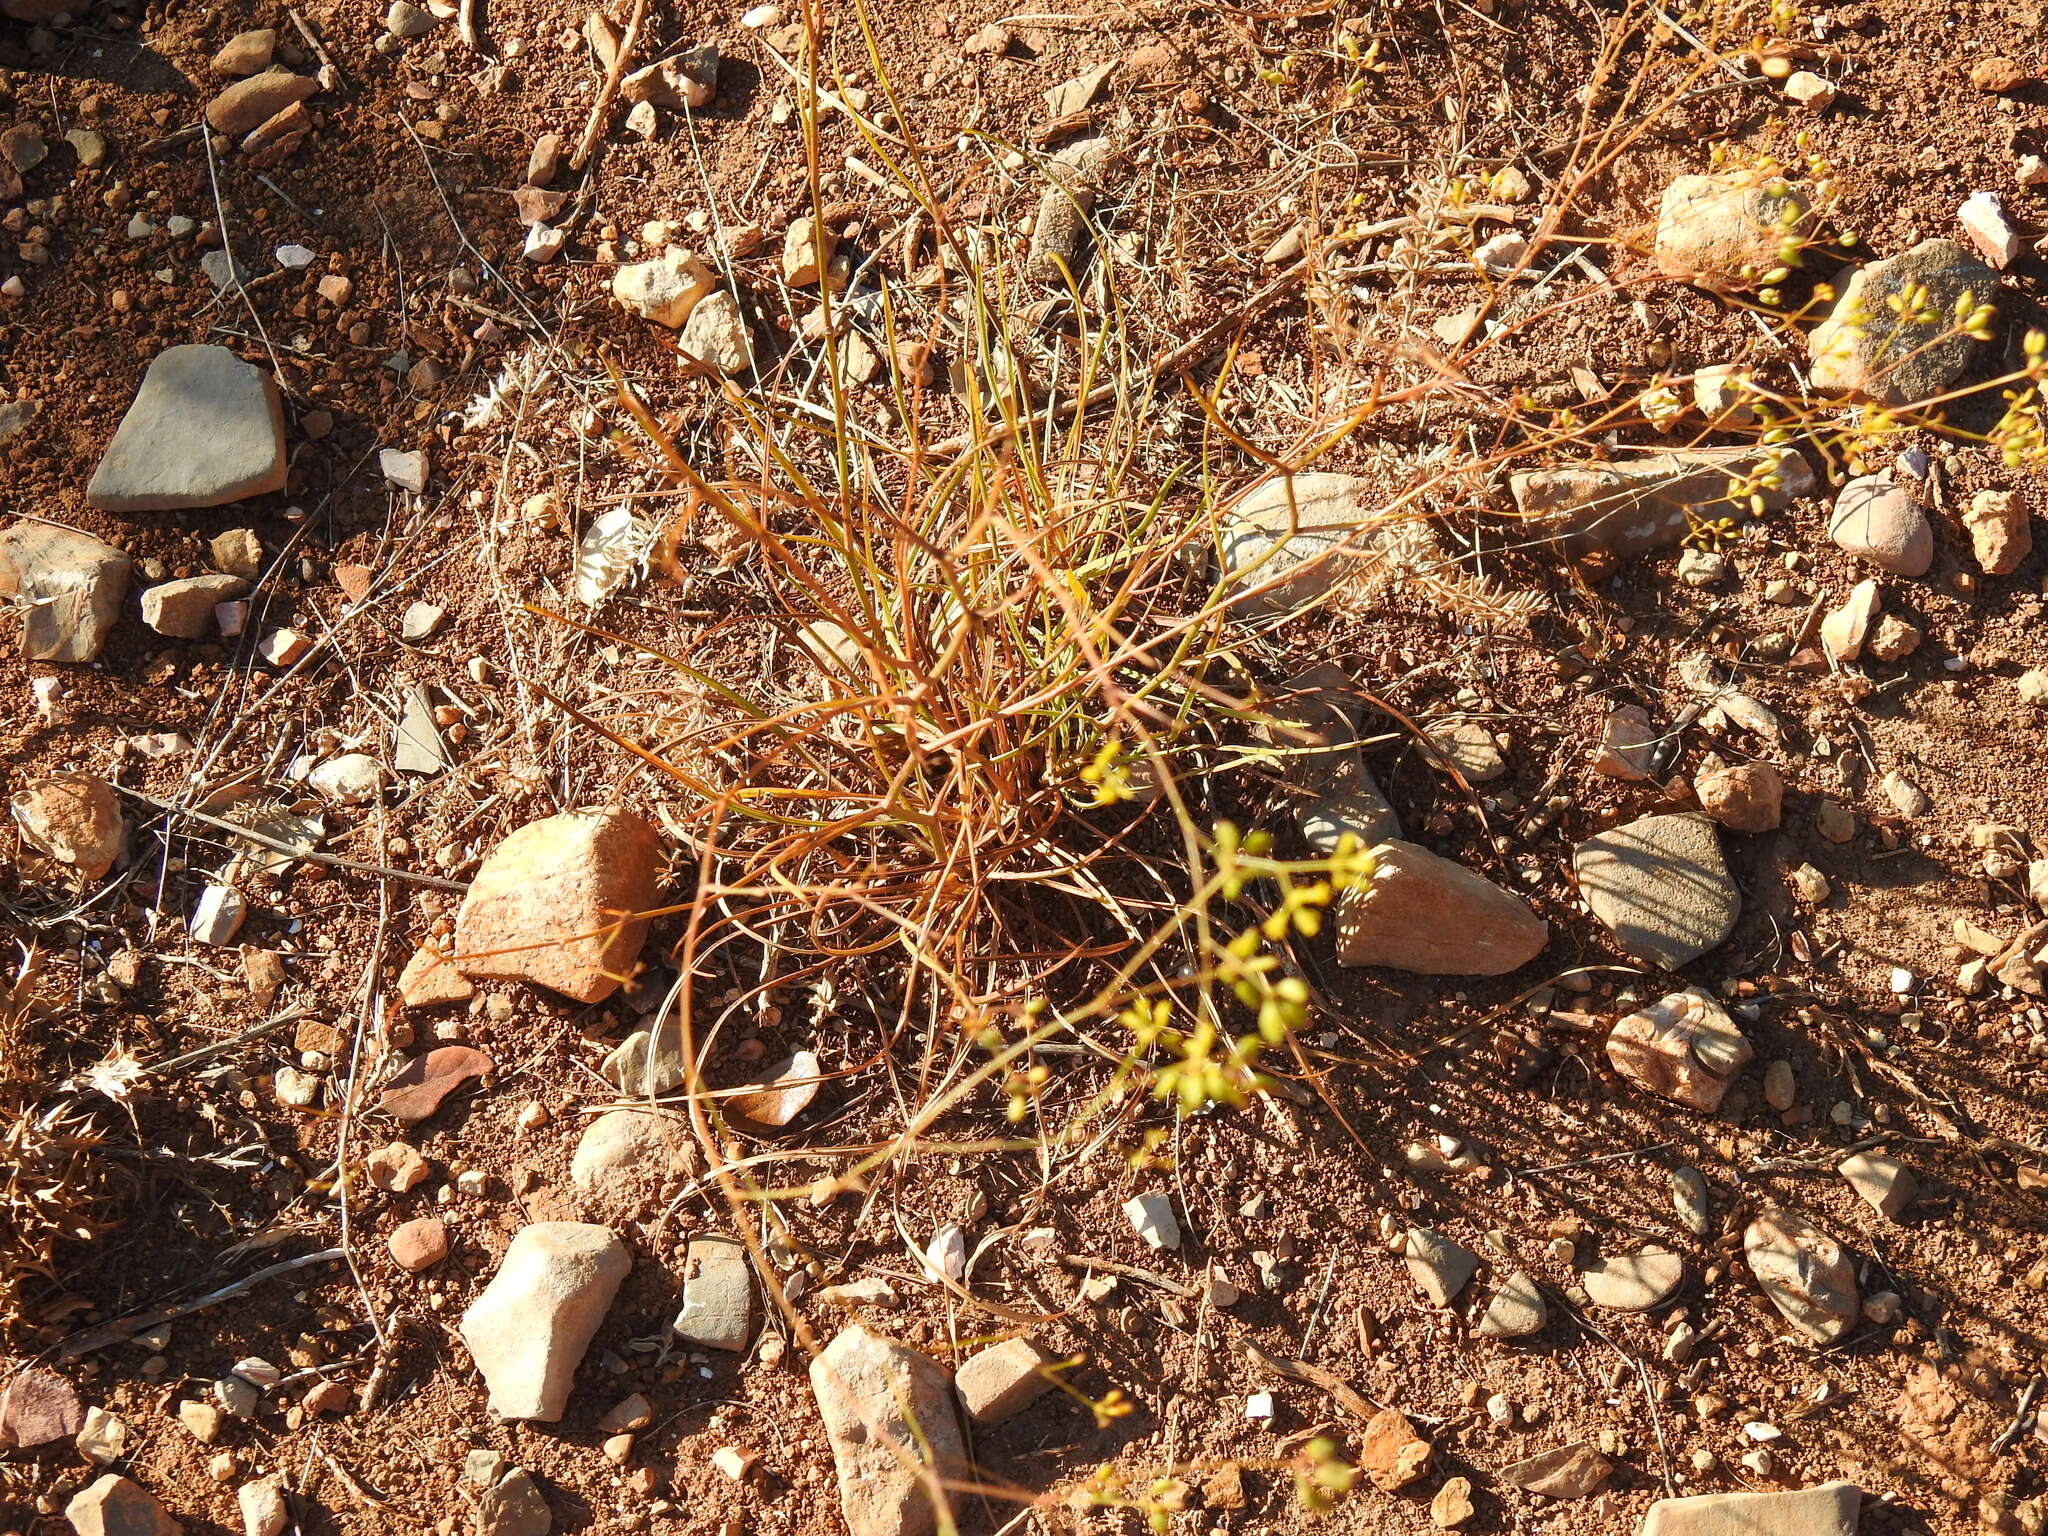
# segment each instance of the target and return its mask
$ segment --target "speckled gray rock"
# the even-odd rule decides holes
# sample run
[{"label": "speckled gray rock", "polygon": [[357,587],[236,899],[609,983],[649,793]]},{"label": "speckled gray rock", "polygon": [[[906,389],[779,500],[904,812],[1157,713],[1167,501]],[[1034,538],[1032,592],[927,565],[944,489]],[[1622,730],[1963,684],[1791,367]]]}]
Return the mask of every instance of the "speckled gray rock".
[{"label": "speckled gray rock", "polygon": [[[1995,303],[1999,296],[1997,274],[1953,241],[1930,238],[1904,252],[1857,269],[1840,289],[1833,311],[1809,334],[1810,382],[1817,392],[1857,395],[1896,405],[1928,400],[1955,385],[1974,363],[1982,345],[1957,329],[1955,317],[1958,302]],[[1924,287],[1927,298],[1919,318],[1898,316],[1889,306],[1915,284]]]},{"label": "speckled gray rock", "polygon": [[744,1246],[733,1240],[717,1236],[692,1239],[686,1250],[681,1309],[673,1323],[675,1334],[699,1346],[734,1352],[745,1350],[750,1335],[753,1286],[752,1270]]},{"label": "speckled gray rock", "polygon": [[1065,273],[1078,267],[1084,254],[1089,219],[1100,191],[1100,176],[1110,157],[1108,140],[1098,137],[1076,141],[1055,154],[1044,164],[1047,182],[1036,212],[1026,270],[1030,276],[1049,282],[1064,282]]},{"label": "speckled gray rock", "polygon": [[87,489],[88,503],[104,511],[127,512],[211,507],[283,489],[286,476],[283,411],[279,393],[269,374],[218,345],[183,345],[167,348],[152,361]]},{"label": "speckled gray rock", "polygon": [[1682,966],[1727,939],[1739,914],[1740,897],[1727,869],[1713,822],[1694,813],[1649,816],[1585,840],[1574,850],[1573,869],[1581,891],[1594,913],[1633,955],[1670,968]]},{"label": "speckled gray rock", "polygon": [[1267,480],[1223,515],[1220,521],[1222,576],[1232,586],[1246,589],[1241,610],[1252,615],[1283,613],[1325,595],[1342,579],[1401,568],[1424,561],[1434,547],[1432,534],[1419,519],[1390,519],[1370,483],[1355,476],[1314,471]]},{"label": "speckled gray rock", "polygon": [[962,1477],[968,1466],[966,1444],[948,1372],[932,1358],[856,1323],[841,1331],[811,1363],[809,1377],[836,1466],[843,1516],[851,1536],[930,1536],[937,1526],[936,1511],[925,1481],[926,1470],[942,1479]]},{"label": "speckled gray rock", "polygon": [[132,563],[128,555],[88,535],[43,523],[19,522],[0,534],[0,596],[19,599],[23,622],[21,652],[29,660],[78,663],[94,660],[118,619],[128,588]]},{"label": "speckled gray rock", "polygon": [[568,1222],[543,1222],[526,1226],[514,1236],[491,1282],[462,1316],[460,1332],[489,1388],[489,1407],[499,1418],[554,1422],[562,1416],[579,1365],[632,1264],[626,1245],[607,1227]]},{"label": "speckled gray rock", "polygon": [[1812,491],[1816,482],[1807,461],[1791,450],[1734,447],[1692,449],[1520,471],[1509,476],[1510,491],[1524,522],[1523,537],[1558,541],[1571,554],[1599,550],[1625,555],[1678,543],[1700,523],[1728,519],[1740,524],[1750,517],[1752,493],[1762,497],[1766,510],[1779,510]]}]

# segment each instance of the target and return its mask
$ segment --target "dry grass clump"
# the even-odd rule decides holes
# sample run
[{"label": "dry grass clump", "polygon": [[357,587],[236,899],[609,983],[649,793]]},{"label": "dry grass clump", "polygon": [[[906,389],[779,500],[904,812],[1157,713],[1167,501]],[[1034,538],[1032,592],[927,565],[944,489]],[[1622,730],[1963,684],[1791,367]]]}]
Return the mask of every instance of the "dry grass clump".
[{"label": "dry grass clump", "polygon": [[29,1041],[29,1028],[50,1006],[39,990],[45,956],[23,945],[12,979],[0,991],[0,1338],[42,1321],[28,1300],[36,1283],[57,1284],[56,1254],[59,1244],[89,1240],[103,1228],[96,1220],[108,1195],[108,1170],[97,1152],[102,1140],[70,1095],[55,1093],[41,1075]]}]

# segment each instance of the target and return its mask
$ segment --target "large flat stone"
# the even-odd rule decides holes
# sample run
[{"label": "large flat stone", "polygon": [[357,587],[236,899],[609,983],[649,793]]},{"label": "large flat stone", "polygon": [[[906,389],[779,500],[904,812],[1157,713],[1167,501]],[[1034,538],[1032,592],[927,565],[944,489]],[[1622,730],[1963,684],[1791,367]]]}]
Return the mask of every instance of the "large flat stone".
[{"label": "large flat stone", "polygon": [[968,1471],[968,1457],[948,1372],[932,1358],[856,1323],[839,1333],[810,1365],[810,1381],[836,1465],[844,1520],[851,1536],[931,1536],[937,1526],[937,1512],[925,1478],[959,1479]]},{"label": "large flat stone", "polygon": [[1250,614],[1280,614],[1326,595],[1340,580],[1415,561],[1433,548],[1433,537],[1421,521],[1389,519],[1368,481],[1344,474],[1313,472],[1279,477],[1260,486],[1220,518],[1222,577],[1228,585],[1245,590],[1240,606]]},{"label": "large flat stone", "polygon": [[1378,844],[1372,851],[1375,869],[1369,881],[1344,893],[1336,915],[1336,953],[1343,966],[1379,966],[1429,975],[1498,975],[1513,971],[1535,957],[1548,943],[1548,924],[1515,896],[1477,874],[1416,845],[1397,841]]},{"label": "large flat stone", "polygon": [[283,489],[286,479],[283,410],[276,386],[268,374],[219,345],[183,345],[167,348],[152,361],[87,489],[88,503],[105,511],[126,512],[211,507]]},{"label": "large flat stone", "polygon": [[1649,1508],[1639,1536],[1855,1536],[1860,1516],[1862,1491],[1855,1483],[1834,1482],[1811,1488],[1785,1492],[1750,1493],[1734,1492],[1659,1500]]},{"label": "large flat stone", "polygon": [[19,522],[0,534],[0,595],[19,599],[23,612],[22,655],[31,660],[78,663],[93,660],[120,616],[129,582],[132,562],[126,554],[86,534],[41,523]]},{"label": "large flat stone", "polygon": [[1725,941],[1739,916],[1740,897],[1727,869],[1713,823],[1694,813],[1649,816],[1585,840],[1574,852],[1573,867],[1581,891],[1594,913],[1632,954],[1673,970]]},{"label": "large flat stone", "polygon": [[[1679,543],[1694,527],[1722,519],[1743,523],[1752,515],[1752,494],[1762,496],[1765,510],[1778,510],[1815,489],[1815,478],[1805,459],[1790,450],[1738,447],[1683,450],[1522,471],[1510,475],[1509,484],[1527,539],[1558,542],[1571,554],[1600,550],[1625,555]],[[1764,476],[1776,478],[1777,485],[1764,484]]]},{"label": "large flat stone", "polygon": [[699,1346],[734,1352],[745,1350],[750,1335],[753,1288],[752,1270],[743,1244],[724,1237],[704,1237],[691,1240],[686,1251],[681,1308],[673,1324],[675,1334]]},{"label": "large flat stone", "polygon": [[487,1384],[490,1410],[500,1418],[554,1422],[562,1417],[577,1369],[632,1264],[626,1245],[607,1227],[569,1222],[544,1222],[527,1226],[514,1236],[494,1277],[461,1318],[460,1332]]},{"label": "large flat stone", "polygon": [[[1994,304],[2000,296],[1997,274],[1951,240],[1928,239],[1900,254],[1857,269],[1842,287],[1833,311],[1808,335],[1811,386],[1822,393],[1849,394],[1897,405],[1925,401],[1953,387],[1970,368],[1982,345],[1956,329],[1955,309],[1959,302]],[[1926,300],[1916,315],[1901,315],[1889,306],[1910,288],[1925,288]]]},{"label": "large flat stone", "polygon": [[654,907],[661,862],[660,836],[651,823],[628,812],[565,813],[520,827],[493,850],[476,874],[457,919],[455,964],[469,977],[525,980],[583,1002],[598,1002],[614,994],[636,960],[645,936],[645,921],[636,915]]}]

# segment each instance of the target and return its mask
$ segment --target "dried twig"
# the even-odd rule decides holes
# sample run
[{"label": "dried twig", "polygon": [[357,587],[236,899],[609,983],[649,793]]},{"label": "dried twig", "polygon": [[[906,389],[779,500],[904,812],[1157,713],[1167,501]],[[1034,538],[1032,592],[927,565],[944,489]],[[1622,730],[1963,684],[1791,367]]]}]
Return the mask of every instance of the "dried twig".
[{"label": "dried twig", "polygon": [[114,788],[167,814],[185,817],[241,838],[267,849],[304,861],[376,876],[395,879],[458,893],[468,891],[468,883],[308,850],[280,839],[273,838],[240,824],[172,803],[116,783]]},{"label": "dried twig", "polygon": [[183,1317],[246,1294],[264,1281],[320,1264],[344,1260],[345,1254],[339,1249],[327,1249],[269,1266],[229,1285],[185,1303],[144,1312],[103,1324],[70,1340],[58,1349],[56,1359],[69,1360],[125,1341],[141,1331]]},{"label": "dried twig", "polygon": [[1066,1267],[1079,1270],[1093,1269],[1142,1282],[1184,1299],[1193,1299],[1196,1293],[1190,1288],[1169,1278],[1143,1268],[1104,1258],[1078,1254],[1062,1254],[1059,1261]]},{"label": "dried twig", "polygon": [[334,90],[344,77],[327,50],[297,8],[290,8],[288,13],[296,28],[307,45],[321,62],[319,77],[322,89]]},{"label": "dried twig", "polygon": [[2015,1443],[2032,1419],[2033,1407],[2044,1386],[2044,1376],[2036,1375],[2029,1380],[2013,1421],[1992,1443],[1990,1448],[1993,1456],[2001,1455]]},{"label": "dried twig", "polygon": [[475,15],[477,0],[460,0],[458,15],[458,32],[463,42],[474,51],[480,54],[487,52],[478,31]]},{"label": "dried twig", "polygon": [[635,0],[629,23],[592,108],[583,133],[569,163],[572,170],[581,171],[587,163],[604,131],[617,96],[621,80],[634,54],[647,8],[647,0]]}]

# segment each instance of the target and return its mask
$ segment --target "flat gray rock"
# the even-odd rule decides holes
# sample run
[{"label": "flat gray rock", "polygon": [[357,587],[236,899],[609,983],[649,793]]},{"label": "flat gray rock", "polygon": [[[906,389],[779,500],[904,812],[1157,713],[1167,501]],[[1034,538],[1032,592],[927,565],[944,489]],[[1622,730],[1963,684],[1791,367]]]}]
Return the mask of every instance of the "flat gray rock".
[{"label": "flat gray rock", "polygon": [[[1930,238],[1901,253],[1857,269],[1840,288],[1834,310],[1807,337],[1812,387],[1822,393],[1857,395],[1895,405],[1919,402],[1945,392],[1966,374],[1983,346],[1961,331],[1954,320],[1957,304],[1996,304],[2000,293],[1997,273],[1953,241]],[[1896,316],[1889,305],[1912,288],[1925,288],[1920,318]]]},{"label": "flat gray rock", "polygon": [[271,377],[221,346],[183,345],[166,349],[152,361],[87,489],[88,503],[104,511],[127,512],[213,507],[283,489],[286,478],[283,409]]},{"label": "flat gray rock", "polygon": [[1633,955],[1673,969],[1679,968],[1727,939],[1739,915],[1740,897],[1727,869],[1713,822],[1694,813],[1649,816],[1586,840],[1574,850],[1573,867],[1581,891],[1595,915]]},{"label": "flat gray rock", "polygon": [[1476,1255],[1431,1228],[1411,1228],[1407,1235],[1404,1255],[1410,1275],[1429,1299],[1438,1305],[1448,1305],[1471,1279],[1480,1263]]},{"label": "flat gray rock", "polygon": [[681,1308],[672,1327],[678,1336],[698,1346],[734,1352],[745,1350],[750,1335],[753,1276],[744,1246],[724,1237],[695,1238],[687,1246]]},{"label": "flat gray rock", "polygon": [[1276,478],[1255,490],[1220,519],[1222,574],[1227,583],[1248,590],[1241,605],[1248,614],[1278,614],[1323,597],[1342,579],[1383,569],[1389,572],[1426,556],[1434,545],[1430,532],[1420,521],[1388,519],[1370,483],[1351,475],[1317,472]]},{"label": "flat gray rock", "polygon": [[1752,492],[1762,497],[1767,510],[1779,510],[1816,486],[1812,469],[1798,453],[1784,448],[1707,447],[1532,469],[1511,474],[1508,483],[1529,537],[1556,540],[1571,554],[1602,549],[1622,556],[1681,542],[1697,524],[1727,518],[1741,524],[1750,518]]},{"label": "flat gray rock", "polygon": [[393,767],[401,772],[429,775],[438,774],[451,765],[444,741],[434,720],[431,700],[424,688],[415,688],[409,694],[404,712],[394,734],[393,749]]},{"label": "flat gray rock", "polygon": [[1647,1311],[1668,1300],[1683,1282],[1685,1271],[1681,1257],[1662,1248],[1650,1247],[1631,1254],[1598,1260],[1581,1273],[1580,1282],[1593,1304],[1618,1311]]},{"label": "flat gray rock", "polygon": [[1547,1302],[1534,1280],[1525,1271],[1516,1271],[1496,1292],[1477,1326],[1478,1333],[1484,1337],[1511,1339],[1539,1333],[1547,1324]]},{"label": "flat gray rock", "polygon": [[1861,1489],[1853,1483],[1835,1482],[1812,1488],[1785,1492],[1753,1493],[1733,1492],[1660,1500],[1650,1507],[1639,1536],[1856,1536],[1861,1506]]}]

